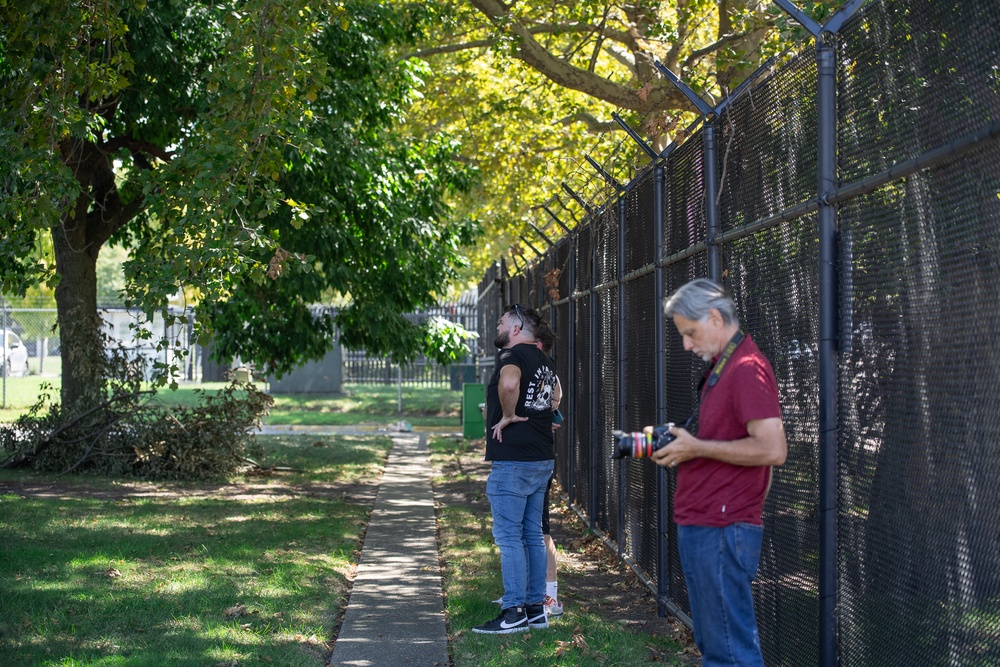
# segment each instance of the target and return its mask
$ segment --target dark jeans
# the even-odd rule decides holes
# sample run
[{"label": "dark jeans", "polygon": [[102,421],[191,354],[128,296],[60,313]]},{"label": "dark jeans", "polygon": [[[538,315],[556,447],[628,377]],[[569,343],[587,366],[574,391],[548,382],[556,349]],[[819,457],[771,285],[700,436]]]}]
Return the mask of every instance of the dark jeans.
[{"label": "dark jeans", "polygon": [[687,585],[696,643],[702,654],[702,667],[763,667],[751,587],[751,583],[757,571],[762,543],[763,526],[739,523],[724,528],[678,525],[678,550]]}]

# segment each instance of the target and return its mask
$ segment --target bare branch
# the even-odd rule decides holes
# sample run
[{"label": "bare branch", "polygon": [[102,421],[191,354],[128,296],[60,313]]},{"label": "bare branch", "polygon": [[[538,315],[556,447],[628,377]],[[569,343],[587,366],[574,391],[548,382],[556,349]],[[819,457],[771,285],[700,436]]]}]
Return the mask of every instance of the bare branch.
[{"label": "bare branch", "polygon": [[750,36],[761,29],[761,27],[773,27],[774,21],[768,21],[762,26],[755,27],[754,30],[741,33],[731,33],[700,49],[695,50],[683,61],[682,68],[686,69],[705,56],[715,52],[728,44],[742,40]]},{"label": "bare branch", "polygon": [[559,120],[559,123],[563,125],[570,125],[577,122],[583,122],[587,127],[588,132],[595,134],[601,134],[613,131],[618,128],[617,122],[609,121],[602,121],[591,114],[586,112],[577,112],[577,113],[567,116]]},{"label": "bare branch", "polygon": [[170,162],[175,153],[164,149],[158,145],[150,142],[138,140],[128,137],[115,137],[101,144],[99,148],[107,153],[111,153],[121,148],[126,148],[135,153],[145,153],[153,156],[165,162]]},{"label": "bare branch", "polygon": [[497,26],[508,30],[519,39],[518,58],[560,86],[579,91],[618,107],[641,113],[647,113],[654,110],[677,109],[689,109],[693,106],[682,94],[668,83],[657,81],[645,100],[639,97],[635,88],[617,83],[595,73],[578,68],[550,53],[536,41],[527,27],[515,19],[507,6],[499,0],[471,0],[473,5],[489,18]]}]

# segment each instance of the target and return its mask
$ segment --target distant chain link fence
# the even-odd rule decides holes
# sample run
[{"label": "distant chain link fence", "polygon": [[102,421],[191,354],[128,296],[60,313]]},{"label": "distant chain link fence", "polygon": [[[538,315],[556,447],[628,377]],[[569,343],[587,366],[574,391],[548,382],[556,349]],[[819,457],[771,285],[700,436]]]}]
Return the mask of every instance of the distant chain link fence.
[{"label": "distant chain link fence", "polygon": [[840,25],[758,75],[678,146],[672,146],[607,202],[594,202],[585,220],[530,265],[510,275],[506,261],[490,269],[479,284],[481,352],[485,361],[494,355],[487,345],[504,305],[517,302],[542,310],[559,334],[553,357],[566,391],[567,422],[557,433],[557,475],[571,501],[658,595],[662,607],[685,619],[690,611],[671,517],[674,474],[643,460],[611,461],[612,431],[687,418],[705,365],[683,350],[681,339],[662,315],[661,299],[692,278],[710,276],[733,289],[744,326],[772,362],[778,381],[789,446],[788,462],[778,470],[765,509],[765,541],[754,593],[766,664],[801,666],[1000,665],[1000,374],[1000,96],[1000,13],[993,3],[913,0],[870,1]]},{"label": "distant chain link fence", "polygon": [[[61,371],[59,338],[56,332],[56,311],[52,308],[12,308],[0,303],[0,331],[11,333],[18,337],[26,350],[29,374],[58,376]],[[4,351],[8,358],[15,354],[11,351]]]},{"label": "distant chain link fence", "polygon": [[[107,307],[99,309],[111,345],[118,347],[131,357],[143,358],[148,376],[152,374],[156,363],[176,367],[175,379],[183,381],[200,381],[204,350],[194,341],[194,311],[174,310],[173,314],[186,317],[187,321],[167,325],[159,314],[150,322],[145,322],[140,311],[119,307]],[[27,351],[29,374],[50,377],[59,377],[61,373],[61,352],[57,321],[57,310],[53,307],[31,307],[7,305],[5,301],[0,310],[0,329],[12,332],[19,337]],[[148,338],[138,335],[140,328],[151,334]]]}]

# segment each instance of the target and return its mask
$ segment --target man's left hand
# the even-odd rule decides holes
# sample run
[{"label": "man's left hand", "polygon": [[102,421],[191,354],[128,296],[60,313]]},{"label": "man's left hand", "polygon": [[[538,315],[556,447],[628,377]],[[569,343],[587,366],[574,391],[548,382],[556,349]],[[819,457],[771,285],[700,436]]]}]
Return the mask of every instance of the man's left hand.
[{"label": "man's left hand", "polygon": [[499,422],[493,426],[493,433],[494,437],[498,442],[502,442],[502,429],[513,423],[519,422],[528,421],[528,417],[522,417],[516,415],[508,417],[504,416]]}]

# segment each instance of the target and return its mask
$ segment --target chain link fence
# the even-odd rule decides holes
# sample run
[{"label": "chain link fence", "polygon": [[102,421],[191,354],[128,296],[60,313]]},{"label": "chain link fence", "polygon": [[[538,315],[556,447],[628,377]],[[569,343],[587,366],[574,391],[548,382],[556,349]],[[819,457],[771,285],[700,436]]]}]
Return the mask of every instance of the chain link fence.
[{"label": "chain link fence", "polygon": [[[140,311],[121,307],[106,307],[100,309],[109,344],[123,350],[128,357],[144,359],[147,376],[154,372],[154,365],[177,366],[173,377],[180,381],[200,381],[204,350],[195,342],[193,310],[174,309],[169,312],[185,320],[168,325],[160,314],[147,323]],[[23,352],[5,352],[5,360],[26,357],[26,373],[18,372],[20,363],[11,376],[34,375],[53,378],[61,375],[61,348],[55,307],[30,307],[9,305],[4,301],[0,310],[0,328],[23,346]]]},{"label": "chain link fence", "polygon": [[4,334],[0,342],[4,349],[0,353],[2,360],[2,370],[5,377],[15,377],[27,375],[39,375],[58,377],[60,370],[60,351],[58,335],[55,331],[56,327],[56,313],[54,308],[11,308],[4,300],[0,305],[0,330]]},{"label": "chain link fence", "polygon": [[671,519],[674,474],[643,460],[611,461],[612,431],[687,418],[705,365],[683,350],[681,339],[662,315],[661,299],[692,278],[707,276],[726,283],[735,294],[743,325],[775,366],[789,445],[789,459],[777,472],[765,509],[765,541],[754,592],[765,662],[770,666],[1000,665],[1000,400],[995,389],[1000,373],[997,296],[1000,288],[1000,13],[992,3],[913,0],[853,2],[777,65],[771,64],[695,126],[684,143],[668,147],[616,194],[587,205],[587,216],[543,255],[511,275],[506,260],[488,270],[480,284],[480,341],[486,341],[504,305],[517,302],[540,309],[556,327],[555,363],[564,385],[567,422],[556,432],[557,474],[573,505],[657,594],[662,610],[688,620],[689,606]]}]

